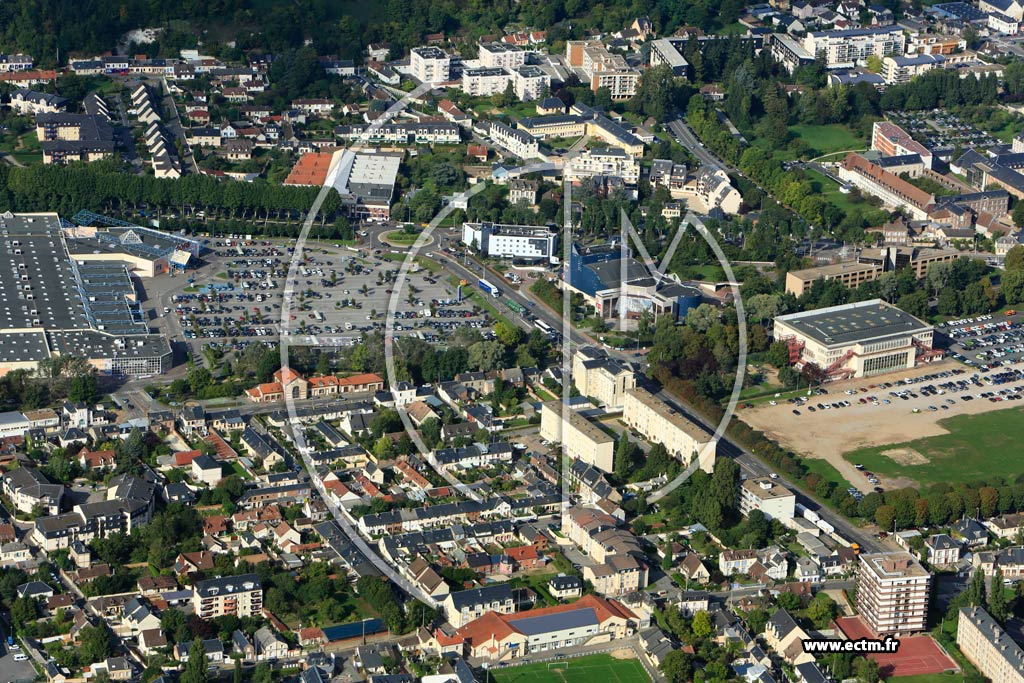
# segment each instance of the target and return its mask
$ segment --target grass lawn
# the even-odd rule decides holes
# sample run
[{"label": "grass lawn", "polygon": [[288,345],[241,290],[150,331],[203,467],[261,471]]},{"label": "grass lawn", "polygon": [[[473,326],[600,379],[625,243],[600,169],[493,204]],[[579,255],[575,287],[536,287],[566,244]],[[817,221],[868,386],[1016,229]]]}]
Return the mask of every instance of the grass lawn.
[{"label": "grass lawn", "polygon": [[650,678],[638,660],[634,659],[618,660],[605,653],[572,659],[568,659],[555,663],[542,663],[491,669],[489,677],[497,683],[593,683],[597,681],[604,683],[649,683]]},{"label": "grass lawn", "polygon": [[845,212],[849,212],[857,207],[869,213],[873,211],[884,213],[881,209],[872,206],[863,199],[857,199],[850,195],[840,192],[838,183],[817,171],[805,170],[806,175],[811,181],[815,193],[823,195],[827,201]]},{"label": "grass lawn", "polygon": [[401,230],[397,230],[393,231],[389,231],[381,236],[382,240],[386,242],[391,242],[396,244],[409,245],[414,244],[420,236],[420,232],[418,231],[410,234]]},{"label": "grass lawn", "polygon": [[732,35],[746,35],[748,28],[738,22],[734,22],[734,23],[727,25],[716,31],[717,35],[731,36]]},{"label": "grass lawn", "polygon": [[253,477],[245,470],[240,463],[236,462],[231,462],[230,469],[232,473],[237,475],[244,480],[249,480]]},{"label": "grass lawn", "polygon": [[725,280],[725,273],[721,266],[708,264],[706,265],[687,265],[679,269],[681,277],[688,279],[693,279],[714,282],[720,282]]},{"label": "grass lawn", "polygon": [[800,125],[790,126],[789,130],[796,136],[805,141],[810,148],[817,150],[819,155],[854,149],[863,149],[866,143],[845,125],[837,124],[830,125]]},{"label": "grass lawn", "polygon": [[826,460],[814,458],[805,458],[801,458],[801,463],[805,466],[809,473],[813,473],[817,474],[827,481],[835,482],[843,490],[851,488],[852,484],[841,475],[837,469]]},{"label": "grass lawn", "polygon": [[926,674],[910,676],[895,677],[886,679],[887,683],[962,683],[964,679],[964,674],[948,672],[949,673]]},{"label": "grass lawn", "polygon": [[[951,433],[898,444],[860,449],[843,455],[848,461],[863,464],[867,470],[895,477],[906,477],[923,484],[981,479],[994,475],[1013,477],[1024,472],[1024,461],[1019,456],[1019,444],[1024,435],[1024,408],[1012,408],[975,415],[961,415],[941,420],[939,424]],[[920,464],[901,464],[882,453],[896,448],[911,449],[924,456],[929,462]]]}]

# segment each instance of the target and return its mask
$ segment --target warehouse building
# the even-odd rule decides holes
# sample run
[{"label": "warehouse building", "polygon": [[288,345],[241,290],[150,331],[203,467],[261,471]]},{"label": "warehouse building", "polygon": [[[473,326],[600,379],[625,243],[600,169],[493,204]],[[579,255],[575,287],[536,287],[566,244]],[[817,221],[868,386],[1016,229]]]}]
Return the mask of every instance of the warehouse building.
[{"label": "warehouse building", "polygon": [[780,316],[774,321],[774,340],[787,343],[790,353],[790,362],[801,368],[811,363],[822,369],[829,380],[871,376],[915,367],[919,362],[928,362],[942,357],[942,352],[932,348],[934,328],[905,312],[878,299]]},{"label": "warehouse building", "polygon": [[16,214],[0,213],[0,247],[5,255],[7,266],[0,269],[0,374],[17,369],[35,370],[39,362],[55,355],[85,358],[101,374],[138,376],[157,374],[171,368],[172,354],[166,336],[150,333],[141,310],[135,286],[126,263],[142,256],[139,246],[148,235],[142,228],[137,232],[126,229],[115,234],[93,230],[88,240],[100,253],[101,261],[90,251],[89,260],[75,256],[77,228],[71,225],[65,230],[57,213]]}]

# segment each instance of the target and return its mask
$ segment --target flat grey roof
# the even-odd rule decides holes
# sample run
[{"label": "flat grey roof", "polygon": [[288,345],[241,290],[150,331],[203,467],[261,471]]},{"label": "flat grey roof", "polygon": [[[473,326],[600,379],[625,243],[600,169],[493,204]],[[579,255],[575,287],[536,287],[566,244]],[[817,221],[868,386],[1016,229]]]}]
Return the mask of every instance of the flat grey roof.
[{"label": "flat grey roof", "polygon": [[582,609],[540,616],[530,616],[528,611],[522,618],[515,618],[511,620],[517,630],[527,636],[543,634],[577,628],[584,628],[590,626],[598,626],[600,622],[592,608]]},{"label": "flat grey roof", "polygon": [[932,328],[911,315],[876,298],[868,301],[776,317],[776,322],[783,322],[809,338],[826,345],[841,345],[900,335],[919,333]]}]

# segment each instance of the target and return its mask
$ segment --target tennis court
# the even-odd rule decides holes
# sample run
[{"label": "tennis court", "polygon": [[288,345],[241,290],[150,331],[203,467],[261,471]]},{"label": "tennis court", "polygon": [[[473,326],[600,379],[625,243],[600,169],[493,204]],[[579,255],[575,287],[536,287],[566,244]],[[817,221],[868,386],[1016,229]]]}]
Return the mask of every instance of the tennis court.
[{"label": "tennis court", "polygon": [[[899,650],[894,653],[874,653],[867,656],[878,663],[881,675],[886,678],[942,673],[949,670],[956,671],[959,667],[928,634],[900,638]],[[846,637],[852,640],[876,637],[860,617],[843,617],[835,621]]]},{"label": "tennis court", "polygon": [[617,659],[607,654],[600,654],[572,659],[565,659],[560,661],[490,669],[490,678],[496,683],[650,683],[650,678],[639,661],[635,659]]}]

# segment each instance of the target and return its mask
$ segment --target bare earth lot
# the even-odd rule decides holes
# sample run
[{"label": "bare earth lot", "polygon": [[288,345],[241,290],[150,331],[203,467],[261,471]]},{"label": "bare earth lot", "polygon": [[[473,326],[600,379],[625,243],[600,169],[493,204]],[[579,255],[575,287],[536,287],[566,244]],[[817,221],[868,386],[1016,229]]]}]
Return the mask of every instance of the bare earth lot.
[{"label": "bare earth lot", "polygon": [[[794,405],[783,402],[776,406],[765,405],[739,411],[739,418],[775,439],[783,446],[807,458],[824,459],[837,469],[847,480],[865,492],[870,492],[871,486],[842,455],[860,448],[899,444],[925,437],[949,434],[938,422],[955,415],[977,414],[1015,407],[1019,403],[992,403],[986,400],[961,401],[957,393],[939,397],[920,397],[905,401],[888,396],[891,389],[869,389],[854,396],[843,394],[845,390],[904,379],[964,367],[955,361],[947,360],[906,371],[870,378],[835,382],[827,385],[828,395],[814,397],[811,405],[849,400],[851,407],[810,412],[805,408],[799,408],[800,415],[793,415]],[[920,464],[928,456],[909,449],[895,447],[886,455],[899,464],[907,465]],[[915,484],[909,479],[888,477],[876,472],[885,489]],[[872,395],[892,400],[890,405],[859,404],[858,399]],[[928,411],[928,406],[942,404],[947,396],[956,400],[947,410]],[[991,389],[987,386],[968,392],[974,394]],[[969,370],[961,378],[969,377],[975,371]],[[912,412],[915,407],[922,411],[916,414]]]}]

